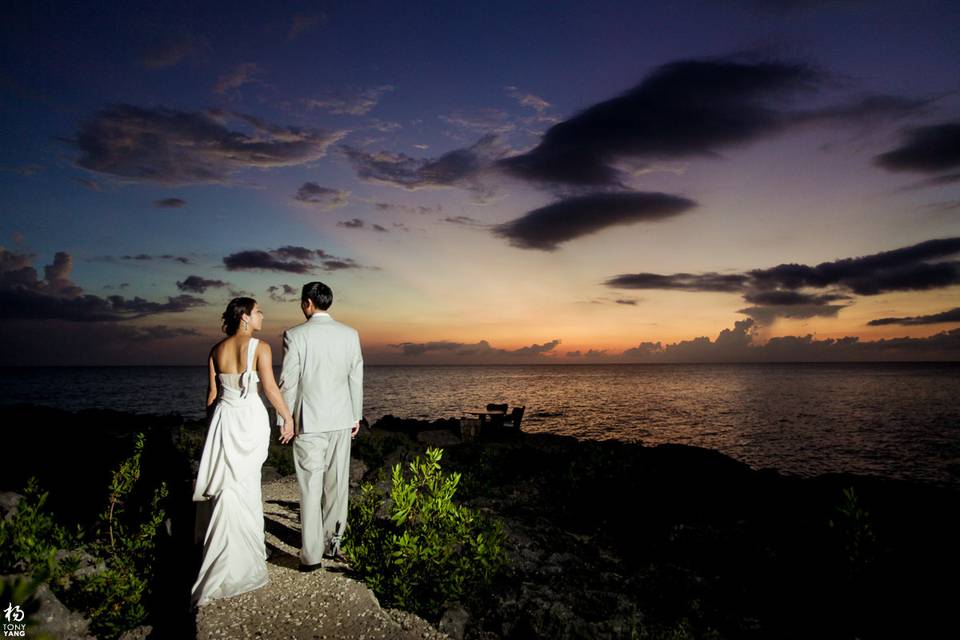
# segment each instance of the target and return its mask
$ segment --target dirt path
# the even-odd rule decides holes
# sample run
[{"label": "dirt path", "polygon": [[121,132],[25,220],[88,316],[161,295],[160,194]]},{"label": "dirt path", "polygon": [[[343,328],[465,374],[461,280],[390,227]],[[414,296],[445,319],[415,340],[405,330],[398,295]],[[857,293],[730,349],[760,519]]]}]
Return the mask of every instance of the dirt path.
[{"label": "dirt path", "polygon": [[371,591],[362,583],[345,575],[342,567],[334,566],[309,573],[302,573],[297,570],[300,538],[298,511],[299,499],[296,480],[292,476],[263,485],[264,511],[267,521],[266,545],[274,554],[268,561],[269,585],[255,591],[214,602],[199,609],[197,616],[197,639],[227,638],[234,639],[257,638],[269,639],[292,638],[300,639],[347,638],[359,640],[380,639],[444,639],[448,637],[415,615],[397,610],[382,609]]}]

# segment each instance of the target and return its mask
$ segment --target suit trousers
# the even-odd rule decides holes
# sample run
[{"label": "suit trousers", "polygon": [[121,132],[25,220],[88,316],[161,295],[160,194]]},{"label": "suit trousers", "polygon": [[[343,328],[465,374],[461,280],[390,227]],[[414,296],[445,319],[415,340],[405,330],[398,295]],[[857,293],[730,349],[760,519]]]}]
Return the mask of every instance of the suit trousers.
[{"label": "suit trousers", "polygon": [[293,442],[295,466],[300,492],[300,515],[302,538],[300,559],[303,564],[319,564],[323,556],[337,553],[346,525],[348,509],[351,433],[351,428],[341,430],[297,434]]}]

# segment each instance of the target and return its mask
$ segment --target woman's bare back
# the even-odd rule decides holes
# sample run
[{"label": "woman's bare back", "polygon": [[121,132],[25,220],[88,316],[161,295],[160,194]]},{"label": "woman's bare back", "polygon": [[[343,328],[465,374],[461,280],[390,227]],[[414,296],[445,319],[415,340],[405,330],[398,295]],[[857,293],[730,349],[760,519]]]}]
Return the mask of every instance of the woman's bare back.
[{"label": "woman's bare back", "polygon": [[244,373],[247,357],[247,350],[251,340],[250,336],[242,336],[236,335],[224,339],[213,348],[212,355],[215,369],[218,374],[237,374]]}]

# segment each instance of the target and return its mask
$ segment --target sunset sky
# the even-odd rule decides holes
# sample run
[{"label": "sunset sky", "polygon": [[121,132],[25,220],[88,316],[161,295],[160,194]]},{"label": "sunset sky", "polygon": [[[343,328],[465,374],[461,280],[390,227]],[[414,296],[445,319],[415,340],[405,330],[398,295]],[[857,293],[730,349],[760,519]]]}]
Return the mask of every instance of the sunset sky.
[{"label": "sunset sky", "polygon": [[332,316],[359,329],[367,363],[548,363],[749,360],[960,360],[960,3],[807,0],[643,3],[512,2],[116,3],[17,3],[4,11],[0,52],[0,364],[201,364],[219,335],[219,315],[233,295],[251,294],[265,310],[264,334],[279,358],[281,331],[302,320],[298,305],[301,284],[320,279],[334,289]]}]

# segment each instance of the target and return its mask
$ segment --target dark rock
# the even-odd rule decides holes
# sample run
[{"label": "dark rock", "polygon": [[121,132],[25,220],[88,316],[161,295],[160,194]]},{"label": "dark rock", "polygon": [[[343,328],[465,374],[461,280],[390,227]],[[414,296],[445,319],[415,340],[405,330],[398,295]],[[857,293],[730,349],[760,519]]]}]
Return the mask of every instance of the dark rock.
[{"label": "dark rock", "polygon": [[143,640],[151,635],[153,628],[148,625],[143,625],[127,631],[120,636],[119,640]]},{"label": "dark rock", "polygon": [[454,640],[463,640],[465,629],[470,617],[469,612],[459,604],[448,609],[443,613],[438,626],[439,630],[445,633]]},{"label": "dark rock", "polygon": [[39,623],[31,628],[32,635],[48,634],[53,637],[64,640],[97,640],[88,630],[89,622],[83,615],[68,609],[59,601],[46,584],[42,584],[38,589],[35,595],[41,604],[39,610],[33,617]]},{"label": "dark rock", "polygon": [[355,458],[351,458],[350,467],[350,482],[351,486],[357,486],[362,482],[368,471],[368,466],[364,461]]},{"label": "dark rock", "polygon": [[0,518],[7,521],[11,520],[17,512],[17,507],[20,501],[23,497],[21,494],[11,491],[0,492]]},{"label": "dark rock", "polygon": [[446,448],[460,444],[462,439],[459,435],[447,430],[429,430],[427,431],[422,431],[417,434],[417,440],[425,445],[436,448]]}]

